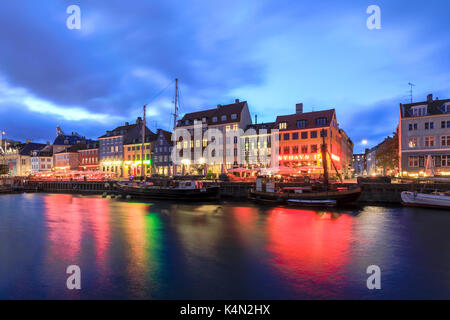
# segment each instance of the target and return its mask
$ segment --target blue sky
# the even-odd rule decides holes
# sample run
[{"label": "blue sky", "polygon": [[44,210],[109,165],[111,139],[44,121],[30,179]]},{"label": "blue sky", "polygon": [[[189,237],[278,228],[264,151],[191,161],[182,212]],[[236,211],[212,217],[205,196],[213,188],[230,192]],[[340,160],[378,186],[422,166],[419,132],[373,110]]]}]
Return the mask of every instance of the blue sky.
[{"label": "blue sky", "polygon": [[[181,113],[233,102],[235,98],[248,101],[252,116],[258,114],[258,121],[273,121],[277,115],[293,113],[297,102],[303,102],[305,111],[336,108],[339,124],[355,142],[355,153],[363,150],[362,140],[367,138],[370,147],[394,131],[398,121],[398,105],[409,101],[408,82],[415,83],[414,100],[423,100],[429,92],[440,98],[450,98],[450,39],[449,1],[247,1],[106,1],[7,1],[1,2],[0,19],[0,129],[5,130],[9,139],[45,141],[54,139],[56,126],[60,124],[65,132],[76,131],[93,138],[126,121],[132,121],[140,114],[143,105],[149,103],[149,127],[169,129],[173,121],[170,116],[174,89],[170,84],[176,76],[180,79]],[[73,3],[81,7],[81,30],[69,30],[66,26],[66,8]],[[376,3],[381,9],[381,30],[371,30],[366,27],[367,7]]]}]

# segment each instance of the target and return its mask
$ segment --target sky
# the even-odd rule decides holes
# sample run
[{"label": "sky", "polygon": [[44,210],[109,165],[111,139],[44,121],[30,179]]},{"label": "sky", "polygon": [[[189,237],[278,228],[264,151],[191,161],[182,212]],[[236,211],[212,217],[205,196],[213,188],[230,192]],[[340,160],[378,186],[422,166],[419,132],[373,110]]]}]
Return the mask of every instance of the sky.
[{"label": "sky", "polygon": [[[414,83],[413,101],[424,101],[428,92],[439,98],[450,98],[450,18],[450,0],[411,1],[362,1],[358,0],[286,1],[282,0],[216,1],[154,1],[144,0],[122,1],[64,1],[6,0],[1,3],[0,19],[0,130],[6,131],[6,138],[42,142],[54,140],[58,124],[67,133],[76,132],[95,139],[106,131],[142,115],[142,105],[148,105],[148,124],[151,130],[158,128],[172,129],[173,120],[174,78],[180,78],[180,114],[232,103],[236,98],[247,101],[253,118],[258,114],[258,122],[273,122],[278,115],[295,113],[295,103],[303,102],[305,111],[335,108],[339,124],[355,143],[354,153],[377,144],[394,131],[398,124],[398,104],[410,102],[408,82]],[[371,14],[366,12],[369,5],[379,5],[381,14],[381,29],[370,30],[365,23]],[[81,29],[69,29],[66,23],[70,15],[66,10],[69,5],[79,5]]]}]

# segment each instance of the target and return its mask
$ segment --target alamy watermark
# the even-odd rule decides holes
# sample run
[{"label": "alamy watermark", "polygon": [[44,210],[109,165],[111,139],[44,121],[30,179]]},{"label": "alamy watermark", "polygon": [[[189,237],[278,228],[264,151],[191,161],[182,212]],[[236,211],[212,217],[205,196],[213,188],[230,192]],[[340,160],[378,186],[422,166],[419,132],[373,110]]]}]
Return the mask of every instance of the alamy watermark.
[{"label": "alamy watermark", "polygon": [[81,29],[81,10],[79,6],[77,5],[71,5],[67,7],[66,12],[66,13],[70,15],[67,19],[66,21],[66,25],[69,30],[77,29],[77,30]]},{"label": "alamy watermark", "polygon": [[367,18],[366,25],[369,30],[380,29],[381,29],[381,10],[379,6],[377,5],[371,5],[367,7],[366,13],[371,15]]},{"label": "alamy watermark", "polygon": [[71,275],[67,278],[66,283],[67,289],[72,290],[77,289],[75,290],[80,290],[81,288],[81,270],[79,266],[77,265],[71,265],[67,267],[66,272],[66,273]]}]

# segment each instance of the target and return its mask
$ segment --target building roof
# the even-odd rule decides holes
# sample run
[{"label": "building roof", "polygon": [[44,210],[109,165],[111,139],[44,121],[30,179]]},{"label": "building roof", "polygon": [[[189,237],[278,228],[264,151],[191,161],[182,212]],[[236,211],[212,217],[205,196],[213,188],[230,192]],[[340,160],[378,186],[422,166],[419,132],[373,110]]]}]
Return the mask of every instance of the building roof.
[{"label": "building roof", "polygon": [[426,101],[420,102],[416,102],[408,104],[400,104],[401,112],[401,117],[403,118],[418,117],[413,115],[412,109],[416,106],[427,106],[427,114],[422,116],[433,115],[448,114],[444,108],[445,104],[450,103],[450,99],[443,99],[439,100],[437,97],[434,101],[431,94],[429,94]]},{"label": "building roof", "polygon": [[163,136],[167,143],[171,146],[173,145],[172,137],[172,133],[168,131],[162,129],[158,129],[157,131],[157,135],[160,136],[160,135]]},{"label": "building roof", "polygon": [[248,125],[245,129],[246,131],[249,129],[253,129],[259,132],[261,130],[267,130],[267,132],[269,132],[273,129],[276,128],[275,122],[267,122],[269,123],[264,123],[252,124]]},{"label": "building roof", "polygon": [[[330,124],[332,119],[335,114],[335,109],[326,110],[310,112],[279,116],[277,116],[275,124],[278,129],[280,123],[286,122],[287,124],[286,129],[282,130],[294,130],[299,129],[297,126],[297,121],[302,120],[306,120],[306,125],[304,129],[308,129],[322,127],[328,127]],[[327,124],[318,127],[315,120],[319,118],[327,118]]]},{"label": "building roof", "polygon": [[[137,120],[134,124],[125,123],[125,125],[116,127],[116,128],[99,137],[99,139],[118,136],[124,136],[124,144],[133,144],[142,143],[142,134],[141,130],[143,122],[139,116]],[[146,142],[150,142],[156,140],[156,134],[146,127]]]},{"label": "building roof", "polygon": [[[235,103],[226,105],[218,105],[216,108],[195,112],[185,114],[182,119],[178,121],[177,126],[178,127],[193,125],[195,120],[202,121],[203,118],[206,118],[206,123],[209,125],[214,125],[231,123],[240,122],[241,118],[241,113],[245,106],[247,106],[247,102],[245,101],[240,102],[237,98]],[[231,119],[232,113],[237,115],[237,119]],[[224,122],[220,118],[226,114],[227,118]],[[213,122],[212,119],[217,116],[217,122]],[[185,122],[188,121],[188,123]]]},{"label": "building roof", "polygon": [[19,154],[22,155],[31,155],[32,151],[40,150],[46,146],[46,144],[36,143],[28,142],[30,143],[26,143],[19,146]]}]

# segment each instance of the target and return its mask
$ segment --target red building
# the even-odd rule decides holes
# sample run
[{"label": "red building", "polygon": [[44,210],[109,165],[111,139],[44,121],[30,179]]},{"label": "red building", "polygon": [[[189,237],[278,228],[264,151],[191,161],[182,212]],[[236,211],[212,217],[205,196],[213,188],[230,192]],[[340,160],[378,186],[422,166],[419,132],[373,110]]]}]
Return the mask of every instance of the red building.
[{"label": "red building", "polygon": [[78,150],[80,163],[79,161],[79,170],[82,171],[98,171],[99,169],[99,146],[97,141],[91,143],[86,144],[86,149],[82,149]]},{"label": "red building", "polygon": [[296,113],[290,115],[278,116],[275,123],[276,128],[279,129],[279,160],[280,166],[289,167],[303,174],[312,175],[318,175],[323,173],[321,147],[324,140],[327,145],[327,161],[329,173],[333,176],[335,169],[344,175],[347,175],[348,168],[351,163],[353,151],[353,143],[339,127],[336,117],[336,113],[334,109],[303,113],[303,104],[299,103],[296,107]]}]

